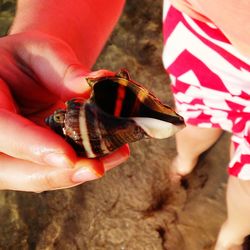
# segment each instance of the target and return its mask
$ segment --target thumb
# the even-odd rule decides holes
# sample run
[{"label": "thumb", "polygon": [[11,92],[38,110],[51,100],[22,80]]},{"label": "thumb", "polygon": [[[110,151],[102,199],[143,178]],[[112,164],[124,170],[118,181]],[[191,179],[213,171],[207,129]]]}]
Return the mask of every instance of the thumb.
[{"label": "thumb", "polygon": [[[63,101],[67,100],[73,97],[80,96],[84,97],[89,95],[90,88],[85,78],[89,73],[89,69],[84,66],[84,61],[82,64],[79,60],[71,47],[63,41],[57,38],[45,34],[35,33],[29,41],[25,51],[26,55],[21,55],[23,58],[32,69],[40,81],[40,83]],[[113,74],[105,70],[95,72],[96,77]],[[25,38],[27,40],[27,33]],[[93,77],[92,72],[91,75]]]}]

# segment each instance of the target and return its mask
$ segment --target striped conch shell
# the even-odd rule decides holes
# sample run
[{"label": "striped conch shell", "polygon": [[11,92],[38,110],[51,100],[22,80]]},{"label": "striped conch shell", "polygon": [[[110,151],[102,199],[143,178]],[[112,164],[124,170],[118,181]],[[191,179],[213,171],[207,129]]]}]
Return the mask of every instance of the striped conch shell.
[{"label": "striped conch shell", "polygon": [[91,87],[92,91],[89,99],[77,98],[67,101],[65,110],[57,110],[50,116],[46,120],[47,125],[60,134],[73,146],[79,155],[91,158],[101,157],[110,153],[127,143],[134,142],[146,138],[152,138],[163,139],[171,136],[184,127],[184,122],[182,117],[169,107],[163,104],[150,92],[139,84],[131,80],[127,71],[123,69],[115,75],[96,78],[87,78],[87,81]]}]

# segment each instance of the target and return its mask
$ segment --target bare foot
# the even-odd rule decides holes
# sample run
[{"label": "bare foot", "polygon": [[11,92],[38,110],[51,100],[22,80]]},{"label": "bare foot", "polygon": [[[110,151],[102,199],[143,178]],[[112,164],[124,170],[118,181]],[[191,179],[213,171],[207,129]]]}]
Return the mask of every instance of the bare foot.
[{"label": "bare foot", "polygon": [[198,160],[198,158],[194,159],[184,159],[177,155],[172,162],[169,168],[169,177],[172,184],[179,184],[181,179],[188,174],[192,172],[192,171],[196,165]]}]

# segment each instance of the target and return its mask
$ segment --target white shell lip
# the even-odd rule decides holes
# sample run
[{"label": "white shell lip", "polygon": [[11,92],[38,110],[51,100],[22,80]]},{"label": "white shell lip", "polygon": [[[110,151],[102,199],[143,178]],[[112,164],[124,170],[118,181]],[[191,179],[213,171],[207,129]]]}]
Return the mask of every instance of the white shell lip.
[{"label": "white shell lip", "polygon": [[135,121],[137,125],[143,129],[148,136],[154,138],[158,139],[162,139],[167,138],[173,135],[185,127],[185,124],[177,125],[164,121],[153,118],[143,117],[132,117],[131,119]]}]

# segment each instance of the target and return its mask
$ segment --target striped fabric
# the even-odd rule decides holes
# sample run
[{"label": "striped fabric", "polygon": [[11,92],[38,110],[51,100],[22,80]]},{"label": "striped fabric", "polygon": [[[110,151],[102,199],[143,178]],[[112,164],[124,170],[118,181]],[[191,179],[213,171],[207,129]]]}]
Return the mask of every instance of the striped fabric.
[{"label": "striped fabric", "polygon": [[219,128],[232,133],[232,140],[235,146],[235,153],[229,164],[229,174],[233,175],[245,180],[250,180],[250,59],[243,56],[234,48],[220,30],[210,23],[206,23],[193,19],[177,10],[171,6],[168,0],[164,0],[163,23],[164,46],[163,55],[163,62],[166,70],[170,75],[172,82],[172,88],[176,103],[176,107],[178,111],[184,118],[187,124],[208,128],[212,127]]}]

